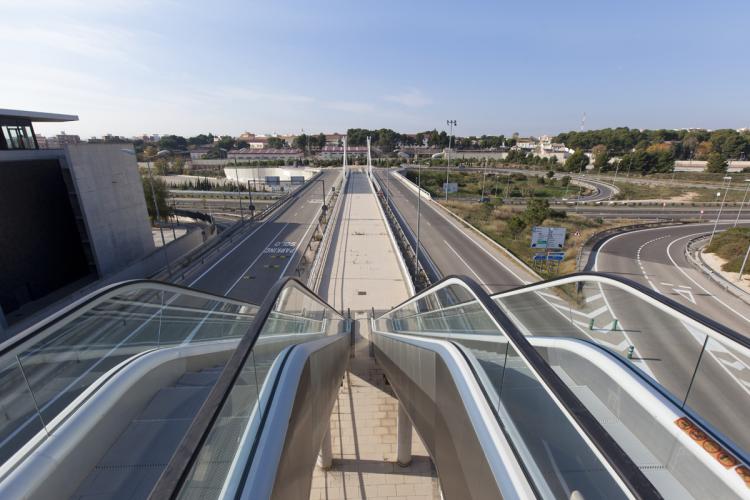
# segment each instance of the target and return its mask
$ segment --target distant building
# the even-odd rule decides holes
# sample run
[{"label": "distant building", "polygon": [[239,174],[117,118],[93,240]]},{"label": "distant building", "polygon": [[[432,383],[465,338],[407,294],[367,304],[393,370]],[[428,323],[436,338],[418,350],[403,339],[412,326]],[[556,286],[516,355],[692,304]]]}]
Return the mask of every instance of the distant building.
[{"label": "distant building", "polygon": [[294,161],[303,159],[303,153],[300,149],[286,148],[282,149],[262,148],[247,147],[235,150],[230,150],[227,154],[227,159],[237,161],[279,160]]},{"label": "distant building", "polygon": [[342,145],[345,135],[338,133],[333,133],[331,134],[325,134],[326,140],[326,146],[338,146]]},{"label": "distant building", "polygon": [[[315,155],[319,158],[324,160],[341,159],[343,158],[344,150],[344,146],[330,146],[326,145]],[[347,154],[349,158],[365,158],[367,154],[367,146],[349,146],[347,149]]]},{"label": "distant building", "polygon": [[196,160],[203,159],[205,155],[209,153],[213,149],[209,146],[204,146],[199,146],[195,148],[190,150],[190,156],[191,160]]},{"label": "distant building", "polygon": [[94,280],[111,275],[144,257],[155,248],[135,156],[123,153],[123,144],[83,144],[78,137],[65,134],[56,137],[58,148],[40,149],[34,133],[33,123],[76,121],[78,116],[0,109],[0,248],[0,333],[6,318],[13,322],[55,294],[67,293]]}]

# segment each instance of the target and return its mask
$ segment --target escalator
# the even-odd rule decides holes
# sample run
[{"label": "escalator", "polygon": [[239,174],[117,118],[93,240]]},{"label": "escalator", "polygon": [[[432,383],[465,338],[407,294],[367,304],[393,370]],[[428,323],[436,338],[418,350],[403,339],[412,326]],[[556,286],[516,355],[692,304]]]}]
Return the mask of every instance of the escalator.
[{"label": "escalator", "polygon": [[[376,354],[414,425],[431,453],[446,497],[456,497],[474,487],[473,498],[505,497],[519,491],[518,477],[525,478],[535,498],[745,498],[748,494],[745,421],[750,413],[741,375],[748,370],[750,347],[744,337],[661,296],[620,278],[588,273],[536,284],[489,297],[477,284],[466,278],[449,277],[374,320]],[[461,470],[452,456],[485,456],[481,467]],[[460,415],[472,432],[458,431],[442,422],[444,414]],[[504,455],[471,444],[493,434]],[[716,368],[720,360],[736,371],[731,377]],[[494,484],[493,492],[476,487]],[[460,406],[473,411],[455,411]]]},{"label": "escalator", "polygon": [[[371,321],[372,349],[402,407],[435,464],[444,498],[747,498],[746,468],[748,397],[739,395],[750,349],[744,337],[623,279],[588,273],[524,287],[490,297],[473,280],[450,276]],[[306,498],[351,349],[351,322],[295,279],[277,282],[259,306],[147,280],[116,285],[87,297],[0,347],[3,370],[0,423],[0,498]]]}]

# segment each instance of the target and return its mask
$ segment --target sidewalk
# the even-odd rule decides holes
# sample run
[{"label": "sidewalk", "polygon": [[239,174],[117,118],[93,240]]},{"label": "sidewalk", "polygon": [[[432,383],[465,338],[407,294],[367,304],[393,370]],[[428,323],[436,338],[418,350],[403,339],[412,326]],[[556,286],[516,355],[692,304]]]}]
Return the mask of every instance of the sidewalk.
[{"label": "sidewalk", "polygon": [[332,249],[324,268],[323,276],[318,292],[336,310],[369,311],[373,308],[377,311],[387,310],[409,298],[408,289],[399,262],[398,250],[394,248],[389,237],[386,222],[382,219],[377,200],[365,173],[352,171],[341,212],[331,244]]},{"label": "sidewalk", "polygon": [[408,467],[400,467],[396,462],[397,411],[398,403],[380,368],[370,353],[370,309],[385,310],[408,298],[408,290],[399,265],[397,251],[392,245],[366,175],[359,172],[352,172],[342,211],[320,288],[321,296],[338,309],[350,309],[355,320],[355,344],[352,358],[331,417],[333,465],[327,472],[316,466],[313,476],[310,498],[314,500],[363,499],[377,500],[396,499],[440,499],[435,469],[417,433],[413,432],[412,461]]}]

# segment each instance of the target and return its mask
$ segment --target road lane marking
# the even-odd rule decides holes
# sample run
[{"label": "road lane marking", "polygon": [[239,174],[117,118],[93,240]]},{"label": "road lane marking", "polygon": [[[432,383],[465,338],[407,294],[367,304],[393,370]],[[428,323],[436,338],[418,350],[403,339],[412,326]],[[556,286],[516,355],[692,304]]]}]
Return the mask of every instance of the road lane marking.
[{"label": "road lane marking", "polygon": [[698,234],[703,234],[701,233],[694,233],[675,239],[668,245],[666,250],[667,256],[673,265],[675,267],[686,277],[709,296],[715,300],[720,304],[747,322],[750,322],[750,318],[743,315],[734,308],[729,305],[710,292],[694,279],[684,270],[676,262],[672,257],[670,251],[673,244],[679,241],[687,238],[691,238]]},{"label": "road lane marking", "polygon": [[482,286],[483,286],[487,289],[488,293],[491,293],[489,287],[483,283],[481,278],[479,276],[468,264],[454,248],[445,240],[443,240],[446,245],[458,258],[474,275]]},{"label": "road lane marking", "polygon": [[688,290],[686,290],[678,288],[673,288],[674,291],[684,298],[685,298],[694,304],[696,304],[695,298],[694,297],[692,293]]}]

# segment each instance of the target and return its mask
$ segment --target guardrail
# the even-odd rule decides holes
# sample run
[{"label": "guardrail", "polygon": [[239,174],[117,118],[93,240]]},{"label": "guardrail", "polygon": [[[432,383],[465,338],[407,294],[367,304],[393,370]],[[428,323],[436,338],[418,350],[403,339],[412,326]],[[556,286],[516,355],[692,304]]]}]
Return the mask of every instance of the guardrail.
[{"label": "guardrail", "polygon": [[[308,243],[303,251],[295,269],[295,271],[300,279],[306,274],[310,275],[318,257],[320,249],[323,247],[323,239],[333,217],[330,213],[322,212],[318,218],[316,227]],[[332,192],[326,205],[325,192],[323,198],[323,205],[327,207],[332,204],[337,205],[340,198],[342,184],[340,182],[339,189]],[[312,253],[312,258],[308,259],[308,253]],[[313,264],[308,268],[308,263]]]},{"label": "guardrail", "polygon": [[[182,258],[172,264],[173,269],[170,274],[164,269],[149,278],[176,283],[183,283],[190,274],[195,271],[196,267],[205,264],[206,260],[219,254],[226,250],[226,246],[234,243],[237,237],[241,238],[245,236],[240,230],[250,227],[241,221],[237,221],[207,244],[202,245]],[[323,172],[319,172],[311,178],[302,187],[288,193],[248,220],[252,221],[263,221],[277,209],[307,189]]]},{"label": "guardrail", "polygon": [[706,242],[698,243],[705,240],[709,237],[709,233],[690,239],[684,249],[684,252],[688,262],[721,287],[727,292],[733,295],[750,306],[750,294],[727,279],[705,262],[702,257],[702,248],[706,246]]},{"label": "guardrail", "polygon": [[394,212],[397,209],[391,207],[391,200],[384,195],[381,187],[376,179],[372,178],[377,197],[386,218],[386,222],[391,228],[403,261],[410,276],[416,292],[418,292],[431,285],[430,277],[422,265],[416,258],[415,248],[411,244],[404,231],[399,220]]},{"label": "guardrail", "polygon": [[656,222],[635,224],[615,227],[595,233],[586,240],[581,247],[576,258],[576,272],[592,270],[596,253],[604,242],[618,234],[645,229],[661,227],[666,227],[674,225],[681,225],[688,222],[676,221],[661,221],[657,218]]},{"label": "guardrail", "polygon": [[309,274],[307,282],[307,286],[316,293],[321,292],[318,290],[329,251],[333,232],[332,228],[335,224],[342,206],[346,191],[349,175],[345,175],[341,183],[335,199],[333,208],[329,213],[328,220],[325,225],[320,243],[316,250],[312,265]]}]

